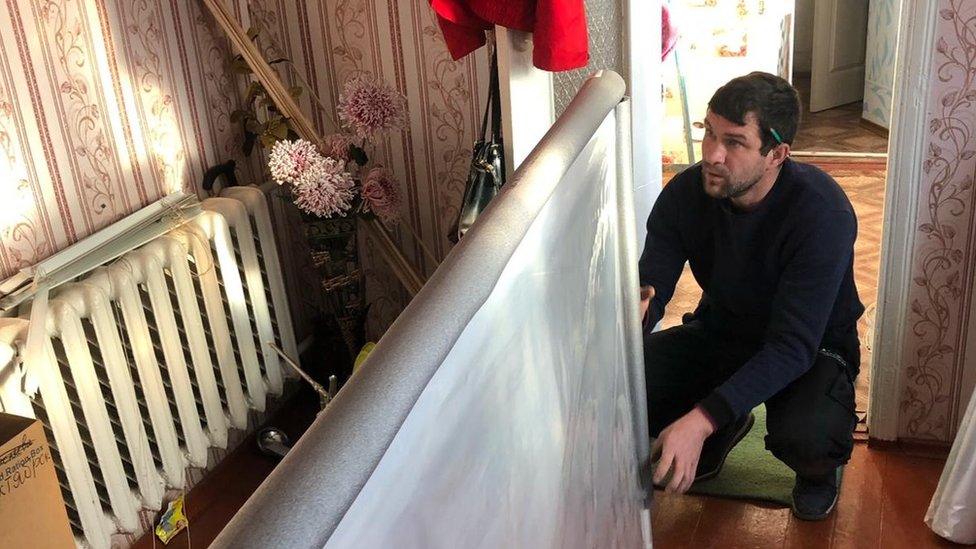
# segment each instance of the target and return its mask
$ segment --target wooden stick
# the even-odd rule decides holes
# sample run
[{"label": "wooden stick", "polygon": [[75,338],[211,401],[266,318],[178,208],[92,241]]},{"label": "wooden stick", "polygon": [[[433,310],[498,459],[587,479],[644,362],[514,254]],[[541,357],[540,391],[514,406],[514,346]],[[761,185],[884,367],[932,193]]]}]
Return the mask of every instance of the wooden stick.
[{"label": "wooden stick", "polygon": [[321,142],[313,125],[300,109],[273,69],[263,57],[257,47],[247,35],[246,31],[234,17],[221,0],[204,0],[217,22],[227,35],[235,47],[245,60],[278,108],[290,121],[295,131],[302,137],[315,143]]},{"label": "wooden stick", "polygon": [[411,296],[416,295],[422,287],[425,281],[413,269],[411,265],[396,246],[389,233],[379,220],[375,218],[363,223],[367,236],[379,244],[381,249],[388,249],[392,252],[386,257],[388,265],[404,286]]},{"label": "wooden stick", "polygon": [[334,396],[321,385],[309,376],[298,364],[296,360],[291,357],[273,342],[269,342],[265,343],[273,350],[307,382],[311,385],[314,390],[326,401],[331,400]]},{"label": "wooden stick", "polygon": [[440,263],[426,244],[411,225],[403,219],[399,219],[398,225],[406,230],[419,245],[426,256],[435,267]]},{"label": "wooden stick", "polygon": [[[222,0],[205,0],[203,1],[235,47],[254,72],[255,76],[264,87],[280,111],[290,122],[293,128],[300,137],[317,144],[323,142],[313,124],[302,111],[269,63],[264,59],[256,45],[250,40],[245,30],[226,7]],[[396,246],[388,230],[376,219],[363,225],[368,228],[367,235],[378,245],[380,253],[411,296],[416,295],[426,280],[401,252]]]}]

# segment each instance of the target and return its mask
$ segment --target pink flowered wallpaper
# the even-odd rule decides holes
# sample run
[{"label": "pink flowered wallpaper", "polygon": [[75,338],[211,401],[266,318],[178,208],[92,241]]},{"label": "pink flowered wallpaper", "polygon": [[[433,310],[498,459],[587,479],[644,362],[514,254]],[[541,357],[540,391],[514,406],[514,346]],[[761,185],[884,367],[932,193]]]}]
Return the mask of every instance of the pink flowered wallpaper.
[{"label": "pink flowered wallpaper", "polygon": [[906,342],[899,436],[903,438],[948,442],[953,438],[958,421],[968,401],[962,382],[965,368],[975,368],[974,364],[965,364],[967,326],[972,319],[968,318],[973,291],[976,232],[974,213],[973,181],[976,170],[976,44],[972,31],[976,18],[976,3],[959,0],[942,0],[933,49],[931,84],[927,105],[928,132],[921,184],[909,323],[906,327]]},{"label": "pink flowered wallpaper", "polygon": [[224,71],[227,46],[195,2],[184,3],[57,0],[9,1],[0,4],[0,144],[0,277],[6,276],[95,231],[174,189],[194,190],[206,166],[229,153],[237,137],[226,116],[239,95]]},{"label": "pink flowered wallpaper", "polygon": [[[239,104],[245,82],[227,67],[232,51],[201,1],[125,0],[3,0],[0,9],[0,145],[0,280],[176,189],[196,191],[205,168],[230,158],[238,159],[238,178],[244,182],[261,182],[263,175],[257,158],[249,161],[239,153],[240,129],[228,119]],[[459,203],[487,80],[487,64],[483,52],[456,64],[449,58],[427,1],[365,0],[226,0],[246,27],[257,22],[263,28],[262,48],[270,54],[287,56],[292,62],[276,65],[289,85],[302,85],[331,107],[347,79],[361,74],[380,76],[407,96],[410,127],[370,153],[398,175],[405,198],[403,216],[437,259],[432,262],[406,229],[397,235],[404,252],[428,274],[451,248],[445,236]],[[371,312],[370,331],[376,335],[395,318],[407,299],[399,285],[368,247],[365,251]],[[304,256],[295,246],[303,237],[292,207],[274,203],[278,236],[288,269],[289,287],[300,288],[312,283]],[[314,106],[313,94],[304,93],[303,106],[323,132],[335,131],[335,111]],[[291,297],[302,332],[310,309],[301,295]]]}]

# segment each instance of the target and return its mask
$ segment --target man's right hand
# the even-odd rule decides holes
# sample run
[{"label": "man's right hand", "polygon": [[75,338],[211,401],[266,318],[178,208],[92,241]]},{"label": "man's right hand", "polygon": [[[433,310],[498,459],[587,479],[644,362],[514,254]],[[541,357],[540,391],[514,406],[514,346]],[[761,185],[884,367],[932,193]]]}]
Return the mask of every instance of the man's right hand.
[{"label": "man's right hand", "polygon": [[641,324],[646,323],[647,312],[649,308],[651,300],[655,294],[655,289],[651,286],[642,286],[640,289],[640,296],[641,298],[640,305]]}]

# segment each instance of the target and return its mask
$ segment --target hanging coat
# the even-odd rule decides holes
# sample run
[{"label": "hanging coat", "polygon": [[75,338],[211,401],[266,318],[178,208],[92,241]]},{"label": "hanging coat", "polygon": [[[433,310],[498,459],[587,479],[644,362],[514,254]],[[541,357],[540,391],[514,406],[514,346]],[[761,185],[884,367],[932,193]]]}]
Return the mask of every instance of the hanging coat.
[{"label": "hanging coat", "polygon": [[533,64],[538,68],[549,71],[564,71],[586,66],[588,62],[588,39],[584,4],[583,0],[431,0],[431,5],[437,15],[439,24],[452,57],[457,60],[485,44],[484,31],[498,25],[508,28],[533,33]]}]

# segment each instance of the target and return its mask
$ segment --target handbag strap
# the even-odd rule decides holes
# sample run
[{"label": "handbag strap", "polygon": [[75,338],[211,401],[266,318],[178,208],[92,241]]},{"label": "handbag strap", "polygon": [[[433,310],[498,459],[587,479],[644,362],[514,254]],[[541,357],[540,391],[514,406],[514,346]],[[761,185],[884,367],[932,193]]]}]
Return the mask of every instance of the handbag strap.
[{"label": "handbag strap", "polygon": [[483,117],[481,132],[481,141],[485,141],[488,137],[489,111],[491,114],[491,137],[493,141],[501,142],[501,104],[497,54],[497,46],[491,45],[490,73],[489,92]]},{"label": "handbag strap", "polygon": [[492,50],[492,72],[490,80],[492,100],[492,140],[498,143],[502,143],[502,111],[497,53],[497,44],[495,44]]}]

